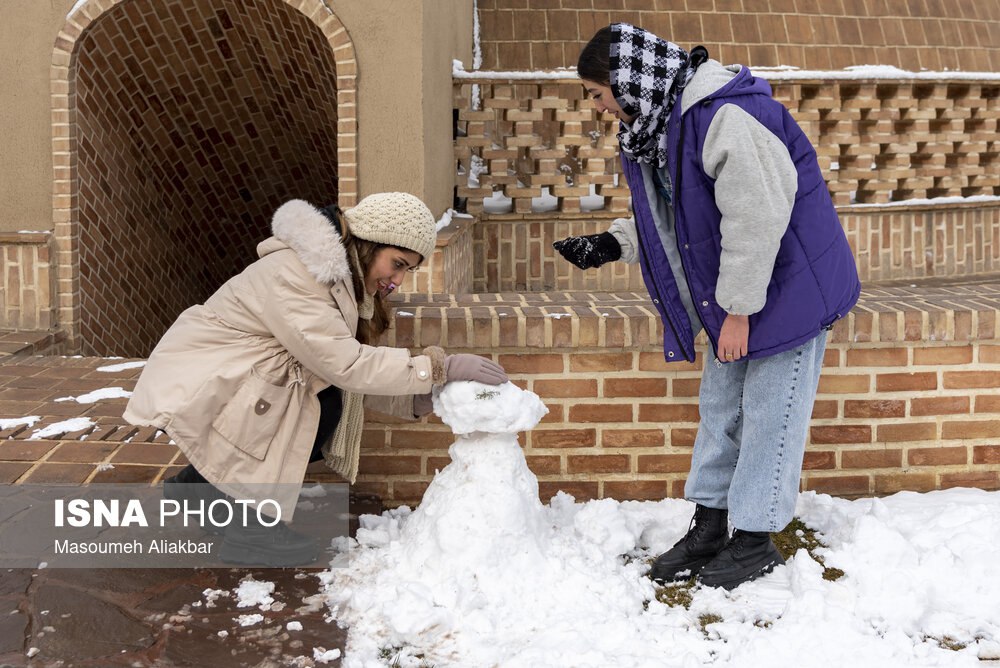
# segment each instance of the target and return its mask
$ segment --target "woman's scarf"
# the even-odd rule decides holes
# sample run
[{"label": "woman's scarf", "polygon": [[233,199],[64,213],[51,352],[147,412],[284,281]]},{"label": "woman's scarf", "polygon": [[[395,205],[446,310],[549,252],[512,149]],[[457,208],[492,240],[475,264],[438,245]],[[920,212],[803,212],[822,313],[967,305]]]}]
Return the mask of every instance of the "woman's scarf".
[{"label": "woman's scarf", "polygon": [[[321,446],[326,465],[350,483],[355,483],[358,470],[360,455],[360,449],[364,420],[364,394],[342,390],[342,411],[340,420],[331,439]],[[374,312],[374,297],[364,290],[363,300],[358,306],[359,319],[370,320]],[[357,275],[365,276],[356,249],[352,244],[350,252],[353,272]]]},{"label": "woman's scarf", "polygon": [[[374,316],[374,296],[368,293],[367,289],[363,289],[363,298],[360,304],[358,304],[358,314],[360,319],[368,321]],[[352,270],[355,275],[363,277],[365,276],[357,251],[356,247],[352,245],[350,251],[351,254]]]},{"label": "woman's scarf", "polygon": [[622,149],[630,158],[662,168],[667,164],[667,122],[677,97],[695,73],[695,67],[689,67],[689,54],[676,44],[666,41],[647,31],[626,23],[612,24],[612,40],[610,48],[610,82],[613,95],[625,113],[634,117],[631,124],[621,123],[617,136]]}]

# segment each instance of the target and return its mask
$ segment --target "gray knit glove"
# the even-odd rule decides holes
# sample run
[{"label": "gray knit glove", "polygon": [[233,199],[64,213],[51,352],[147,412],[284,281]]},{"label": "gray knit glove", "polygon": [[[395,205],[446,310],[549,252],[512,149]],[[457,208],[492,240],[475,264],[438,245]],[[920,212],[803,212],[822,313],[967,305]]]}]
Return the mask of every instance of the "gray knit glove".
[{"label": "gray knit glove", "polygon": [[494,362],[474,354],[454,354],[447,356],[445,363],[446,381],[474,381],[486,384],[497,385],[508,382],[508,378],[503,368]]}]

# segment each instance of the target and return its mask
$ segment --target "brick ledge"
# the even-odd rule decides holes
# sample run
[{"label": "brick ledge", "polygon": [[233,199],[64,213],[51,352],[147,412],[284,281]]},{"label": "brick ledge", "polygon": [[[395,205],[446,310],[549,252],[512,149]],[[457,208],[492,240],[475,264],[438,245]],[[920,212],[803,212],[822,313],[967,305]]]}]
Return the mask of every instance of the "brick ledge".
[{"label": "brick ledge", "polygon": [[[568,292],[447,295],[402,295],[394,299],[394,321],[386,340],[391,345],[414,348],[437,344],[446,348],[545,347],[576,348],[580,347],[659,346],[662,339],[662,324],[647,295],[639,292]],[[1000,275],[989,276],[895,281],[866,287],[856,308],[835,326],[830,343],[997,340],[1000,329]]]}]

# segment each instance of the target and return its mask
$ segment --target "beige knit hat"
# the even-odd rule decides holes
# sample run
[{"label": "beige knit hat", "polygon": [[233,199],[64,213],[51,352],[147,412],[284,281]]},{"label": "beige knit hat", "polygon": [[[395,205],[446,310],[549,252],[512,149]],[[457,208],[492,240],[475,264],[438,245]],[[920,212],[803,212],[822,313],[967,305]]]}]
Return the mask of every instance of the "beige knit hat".
[{"label": "beige knit hat", "polygon": [[373,242],[396,246],[417,252],[425,260],[429,258],[433,252],[436,240],[436,222],[430,210],[420,199],[408,193],[397,192],[371,194],[365,197],[355,206],[342,211],[350,231],[354,236]]}]

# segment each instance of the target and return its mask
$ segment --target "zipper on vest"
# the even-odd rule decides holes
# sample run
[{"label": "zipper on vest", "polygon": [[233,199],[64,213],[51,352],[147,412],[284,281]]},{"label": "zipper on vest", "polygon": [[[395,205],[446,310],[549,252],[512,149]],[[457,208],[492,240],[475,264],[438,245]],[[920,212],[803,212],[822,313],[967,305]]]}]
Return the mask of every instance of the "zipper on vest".
[{"label": "zipper on vest", "polygon": [[655,279],[655,272],[646,251],[644,243],[642,239],[642,235],[637,228],[636,238],[646,266],[650,268],[650,274],[654,276],[653,285],[655,293],[654,299],[658,301],[665,316],[664,320],[667,322],[674,337],[677,342],[686,361],[694,362],[694,359],[689,359],[687,353],[679,336],[676,328],[666,308],[666,303],[659,292],[659,288]]},{"label": "zipper on vest", "polygon": [[[674,194],[672,206],[674,210],[675,222],[675,230],[679,230],[677,223],[680,219],[679,208],[681,185],[681,176],[684,130],[683,111],[679,120],[679,138],[677,154],[675,158],[677,167],[676,172],[677,176],[673,189]],[[699,309],[699,302],[691,285],[689,273],[686,269],[684,259],[685,255],[681,246],[679,234],[675,234],[675,242],[681,261],[686,283],[695,306],[696,313],[718,359],[718,345],[706,323]],[[711,98],[706,98],[699,103],[710,101]]]}]

